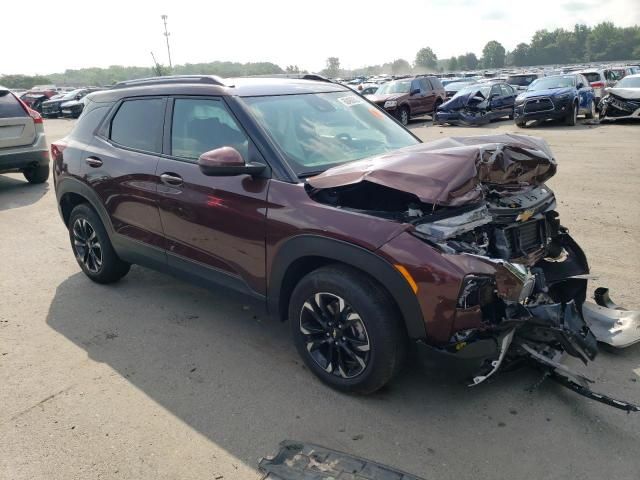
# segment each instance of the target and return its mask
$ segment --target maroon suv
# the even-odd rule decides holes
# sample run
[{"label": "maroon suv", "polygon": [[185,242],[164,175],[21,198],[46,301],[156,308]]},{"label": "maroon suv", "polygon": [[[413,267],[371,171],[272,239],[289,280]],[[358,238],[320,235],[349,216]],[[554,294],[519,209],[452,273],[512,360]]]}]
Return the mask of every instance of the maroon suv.
[{"label": "maroon suv", "polygon": [[476,370],[471,383],[478,384],[496,372],[504,362],[527,358],[550,366],[563,351],[587,361],[596,355],[596,340],[584,321],[587,263],[584,253],[559,223],[554,194],[543,183],[556,172],[556,163],[544,140],[514,135],[444,139],[427,145],[370,102],[345,87],[331,82],[301,79],[189,77],[179,76],[130,81],[88,96],[83,113],[69,137],[52,145],[56,197],[78,264],[93,282],[112,283],[125,275],[133,262],[208,285],[225,286],[262,301],[277,318],[289,321],[296,347],[309,368],[322,380],[337,389],[367,393],[382,387],[398,371],[410,344],[469,361]]},{"label": "maroon suv", "polygon": [[399,79],[381,85],[375,93],[367,96],[369,100],[396,117],[403,125],[407,125],[411,117],[429,114],[433,114],[446,99],[446,92],[439,79],[434,76],[419,76],[415,77]]}]

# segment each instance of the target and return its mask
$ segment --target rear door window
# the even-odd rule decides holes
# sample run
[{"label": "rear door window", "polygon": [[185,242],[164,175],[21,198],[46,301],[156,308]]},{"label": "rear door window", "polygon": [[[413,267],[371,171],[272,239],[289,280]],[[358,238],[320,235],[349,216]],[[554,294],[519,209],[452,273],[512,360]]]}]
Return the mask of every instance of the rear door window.
[{"label": "rear door window", "polygon": [[153,153],[161,153],[165,106],[165,98],[153,98],[149,99],[141,99],[127,100],[123,102],[111,122],[110,139],[119,145],[141,151]]},{"label": "rear door window", "polygon": [[427,92],[433,89],[431,85],[431,84],[427,78],[421,78],[420,81],[421,88],[423,92]]},{"label": "rear door window", "polygon": [[514,92],[511,86],[505,84],[501,84],[500,87],[502,91],[502,95],[507,97],[510,96],[514,95]]},{"label": "rear door window", "polygon": [[171,155],[177,157],[193,161],[197,160],[202,153],[226,146],[234,147],[246,160],[248,151],[248,139],[226,107],[223,101],[214,99],[176,99],[174,103],[171,131]]},{"label": "rear door window", "polygon": [[28,116],[24,109],[20,104],[13,94],[8,91],[4,90],[0,90],[0,118],[6,118],[23,117]]}]

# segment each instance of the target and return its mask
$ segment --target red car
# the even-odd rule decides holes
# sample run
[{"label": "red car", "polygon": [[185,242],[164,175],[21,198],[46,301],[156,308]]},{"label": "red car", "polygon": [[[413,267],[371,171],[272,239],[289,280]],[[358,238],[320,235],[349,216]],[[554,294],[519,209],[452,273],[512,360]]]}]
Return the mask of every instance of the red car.
[{"label": "red car", "polygon": [[[111,283],[125,276],[133,262],[217,288],[228,287],[263,303],[275,317],[289,321],[295,346],[313,374],[338,390],[371,393],[384,385],[399,371],[410,345],[468,360],[475,369],[471,384],[479,384],[507,363],[524,359],[534,362],[570,386],[582,386],[580,377],[556,368],[557,356],[565,352],[587,362],[597,354],[596,338],[586,322],[589,303],[585,301],[589,268],[584,253],[559,221],[554,193],[543,183],[556,172],[556,162],[546,142],[531,137],[512,135],[445,139],[426,145],[378,108],[348,88],[331,82],[300,79],[237,78],[225,80],[204,76],[176,76],[124,82],[107,91],[90,94],[78,125],[69,137],[52,145],[56,197],[78,265],[93,282]],[[632,328],[626,337],[628,344],[640,339]]]}]

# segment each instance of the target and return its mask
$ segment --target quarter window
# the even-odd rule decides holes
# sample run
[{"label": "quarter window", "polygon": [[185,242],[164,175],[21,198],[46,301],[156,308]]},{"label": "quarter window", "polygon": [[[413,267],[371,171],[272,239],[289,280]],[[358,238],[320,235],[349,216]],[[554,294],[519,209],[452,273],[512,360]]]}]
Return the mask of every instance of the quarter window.
[{"label": "quarter window", "polygon": [[225,146],[231,146],[240,152],[243,158],[247,159],[248,139],[224,105],[222,101],[207,99],[176,99],[174,104],[171,134],[171,155],[185,159],[196,160],[202,153]]},{"label": "quarter window", "polygon": [[165,100],[160,98],[146,99],[127,100],[121,105],[112,121],[110,139],[116,143],[123,146],[147,152],[160,153],[162,144],[162,132],[164,120],[164,112]]}]

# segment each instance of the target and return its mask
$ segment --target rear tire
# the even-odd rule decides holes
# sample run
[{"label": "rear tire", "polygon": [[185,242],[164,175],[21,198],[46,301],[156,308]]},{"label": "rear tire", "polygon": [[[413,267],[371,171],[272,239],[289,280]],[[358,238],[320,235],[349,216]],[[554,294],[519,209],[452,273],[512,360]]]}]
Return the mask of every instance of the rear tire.
[{"label": "rear tire", "polygon": [[87,204],[80,204],[73,209],[70,215],[68,227],[72,250],[81,269],[92,281],[103,284],[113,283],[119,280],[129,272],[130,265],[119,258],[114,250],[106,230],[96,212]]},{"label": "rear tire", "polygon": [[520,128],[525,128],[526,126],[526,122],[522,121],[515,121],[515,125]]},{"label": "rear tire", "polygon": [[45,182],[48,180],[50,172],[50,168],[48,164],[46,165],[40,165],[23,170],[23,174],[27,181],[32,184],[40,184]]},{"label": "rear tire", "polygon": [[572,111],[569,113],[565,119],[565,124],[569,126],[575,126],[577,122],[578,108],[578,104],[574,102]]},{"label": "rear tire", "polygon": [[588,112],[585,114],[585,118],[588,119],[592,119],[596,117],[596,109],[595,102],[593,99],[590,103],[590,107]]},{"label": "rear tire", "polygon": [[307,366],[322,382],[339,391],[366,394],[372,393],[387,384],[398,372],[405,358],[407,338],[397,308],[388,293],[376,282],[365,274],[348,266],[330,265],[311,272],[298,283],[291,296],[288,313],[293,340],[300,355]]}]

